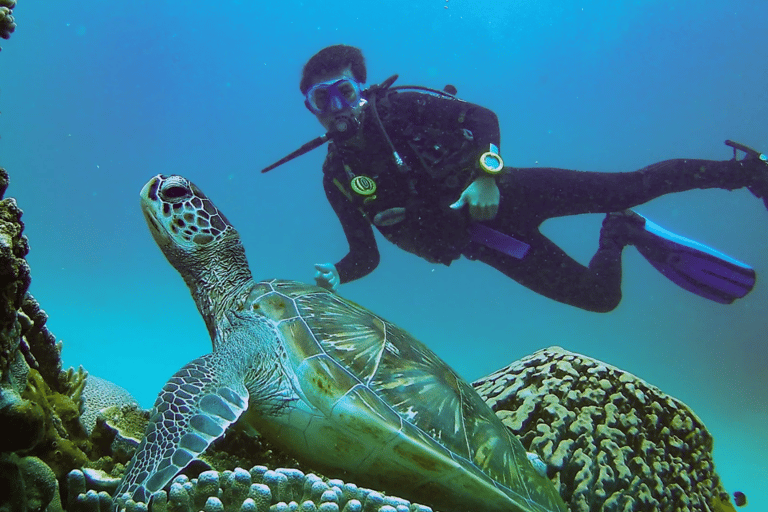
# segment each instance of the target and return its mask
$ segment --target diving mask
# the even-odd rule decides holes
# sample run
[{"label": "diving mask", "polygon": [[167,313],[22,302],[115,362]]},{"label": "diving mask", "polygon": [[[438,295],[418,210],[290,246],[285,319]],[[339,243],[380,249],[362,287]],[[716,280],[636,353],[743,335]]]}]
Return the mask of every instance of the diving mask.
[{"label": "diving mask", "polygon": [[362,96],[360,84],[355,80],[348,78],[342,78],[318,83],[312,86],[306,93],[305,105],[314,115],[322,114],[354,107],[360,103]]}]

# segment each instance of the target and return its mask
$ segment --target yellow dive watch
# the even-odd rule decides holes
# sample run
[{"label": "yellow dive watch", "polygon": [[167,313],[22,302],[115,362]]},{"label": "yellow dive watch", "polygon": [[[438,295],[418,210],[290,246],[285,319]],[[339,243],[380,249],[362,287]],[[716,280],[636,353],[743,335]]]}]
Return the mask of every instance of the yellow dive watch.
[{"label": "yellow dive watch", "polygon": [[478,162],[480,170],[489,175],[494,176],[498,175],[504,169],[504,163],[498,152],[498,148],[494,144],[490,144],[490,149],[482,154],[481,155]]}]

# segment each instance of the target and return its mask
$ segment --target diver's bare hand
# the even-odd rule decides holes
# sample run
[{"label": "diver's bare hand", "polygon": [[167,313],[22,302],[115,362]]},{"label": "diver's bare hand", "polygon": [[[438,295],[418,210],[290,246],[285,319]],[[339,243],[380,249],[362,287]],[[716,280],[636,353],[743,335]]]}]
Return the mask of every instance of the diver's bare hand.
[{"label": "diver's bare hand", "polygon": [[476,178],[462,193],[458,200],[449,206],[454,209],[461,209],[464,205],[468,205],[471,218],[476,221],[491,220],[497,215],[500,199],[500,193],[493,176],[481,175]]},{"label": "diver's bare hand", "polygon": [[335,265],[328,263],[323,264],[315,264],[316,273],[315,274],[315,280],[317,285],[335,293],[340,285],[340,277]]}]

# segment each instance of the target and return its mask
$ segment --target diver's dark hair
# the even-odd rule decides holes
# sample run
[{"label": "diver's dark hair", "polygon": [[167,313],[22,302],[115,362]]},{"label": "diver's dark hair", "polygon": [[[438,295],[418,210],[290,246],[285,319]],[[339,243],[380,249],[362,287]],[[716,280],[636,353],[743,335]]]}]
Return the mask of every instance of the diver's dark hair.
[{"label": "diver's dark hair", "polygon": [[340,44],[327,47],[319,51],[307,61],[303,68],[300,89],[302,94],[306,94],[309,88],[315,83],[318,76],[336,73],[350,67],[354,79],[363,84],[367,78],[367,72],[364,58],[361,50],[355,47]]}]

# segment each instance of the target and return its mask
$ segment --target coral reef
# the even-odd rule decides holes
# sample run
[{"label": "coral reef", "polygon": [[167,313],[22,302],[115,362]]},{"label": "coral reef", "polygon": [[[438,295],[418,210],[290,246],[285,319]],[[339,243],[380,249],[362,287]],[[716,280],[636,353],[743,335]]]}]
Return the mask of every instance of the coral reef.
[{"label": "coral reef", "polygon": [[[282,468],[271,470],[261,464],[248,469],[236,468],[232,471],[204,471],[196,479],[181,475],[174,479],[168,492],[158,491],[152,496],[152,507],[154,511],[191,512],[202,510],[206,512],[282,512],[295,511],[316,512],[431,512],[431,508],[411,503],[406,500],[389,496],[336,479],[328,480],[311,473],[306,475],[298,469]],[[71,512],[94,512],[111,510],[114,501],[129,512],[147,511],[146,504],[136,503],[124,496],[115,500],[106,492],[86,491],[87,476],[82,471],[74,470],[69,474],[67,509]]]},{"label": "coral reef", "polygon": [[38,458],[30,456],[20,457],[14,454],[0,456],[0,511],[46,510],[50,512],[62,511],[62,507],[57,479],[51,468]]},{"label": "coral reef", "polygon": [[[17,205],[15,199],[9,198],[0,200],[0,337],[3,341],[0,351],[0,370],[5,374],[10,368],[16,358],[20,342],[22,326],[17,317],[30,283],[30,270],[24,258],[29,251],[28,241],[22,234],[25,225],[21,220],[22,212]],[[8,173],[0,167],[0,198],[4,195],[9,183]]]},{"label": "coral reef", "polygon": [[135,404],[127,404],[120,406],[111,406],[97,411],[95,420],[91,432],[91,440],[94,446],[96,453],[104,455],[111,459],[106,466],[103,462],[98,468],[111,470],[113,463],[126,463],[135,451],[143,437],[149,417],[149,411],[142,410]]},{"label": "coral reef", "polygon": [[43,377],[55,391],[62,392],[71,384],[67,381],[71,378],[71,373],[66,374],[62,373],[61,353],[62,343],[56,341],[55,336],[45,327],[48,317],[30,293],[26,293],[18,317],[22,327],[22,340],[21,348],[29,365],[39,371]]},{"label": "coral reef", "polygon": [[16,0],[0,0],[0,37],[4,39],[9,39],[11,34],[15,31],[16,27],[15,21],[12,12],[13,9],[16,5]]},{"label": "coral reef", "polygon": [[[57,503],[56,478],[63,478],[71,469],[87,462],[88,439],[79,422],[82,392],[86,375],[83,371],[61,371],[61,345],[44,325],[48,318],[28,291],[30,283],[30,270],[24,258],[30,250],[27,240],[23,235],[22,213],[13,198],[0,199],[0,423],[5,431],[15,434],[0,436],[0,466],[4,469],[0,483],[0,496],[9,496],[7,502],[0,501],[0,509],[20,510],[55,509]],[[9,182],[7,172],[0,167],[0,198],[4,195]]]},{"label": "coral reef", "polygon": [[30,369],[27,387],[22,394],[23,399],[42,408],[45,419],[42,438],[35,446],[27,450],[29,454],[38,456],[51,467],[58,478],[65,476],[72,467],[80,467],[88,461],[87,454],[92,446],[79,420],[81,408],[78,397],[86,376],[82,369],[78,372],[66,372],[70,377],[72,388],[68,389],[66,394],[53,391],[37,370]]},{"label": "coral reef", "polygon": [[[475,388],[527,448],[530,460],[555,483],[573,512],[589,511],[662,510],[734,512],[733,505],[721,485],[712,460],[712,438],[698,418],[684,404],[634,376],[601,362],[553,346],[515,363],[475,383]],[[83,369],[61,371],[61,345],[45,326],[48,317],[29,293],[30,271],[24,259],[30,249],[23,233],[22,213],[12,198],[0,200],[0,423],[10,435],[0,436],[0,511],[58,510],[91,511],[110,510],[115,501],[111,496],[144,431],[149,413],[138,408],[130,394],[105,380],[87,376]],[[397,512],[429,509],[340,481],[317,476],[313,468],[303,467],[264,441],[233,427],[200,458],[175,478],[168,492],[160,491],[153,496],[153,508],[160,512],[298,511]],[[146,511],[146,505],[116,500],[131,512]],[[7,173],[0,167],[0,198],[8,186]]]},{"label": "coral reef", "polygon": [[83,408],[80,420],[86,432],[90,435],[95,427],[99,412],[113,406],[119,407],[128,406],[138,406],[136,399],[125,389],[107,380],[92,375],[88,375],[82,395],[83,401]]},{"label": "coral reef", "polygon": [[573,512],[602,511],[650,511],[665,510],[686,511],[733,510],[715,471],[712,454],[713,439],[701,421],[686,405],[633,375],[599,361],[555,347],[550,347],[514,363],[474,383],[475,388],[507,426],[520,438],[527,450],[538,454],[548,466],[548,474]]}]

